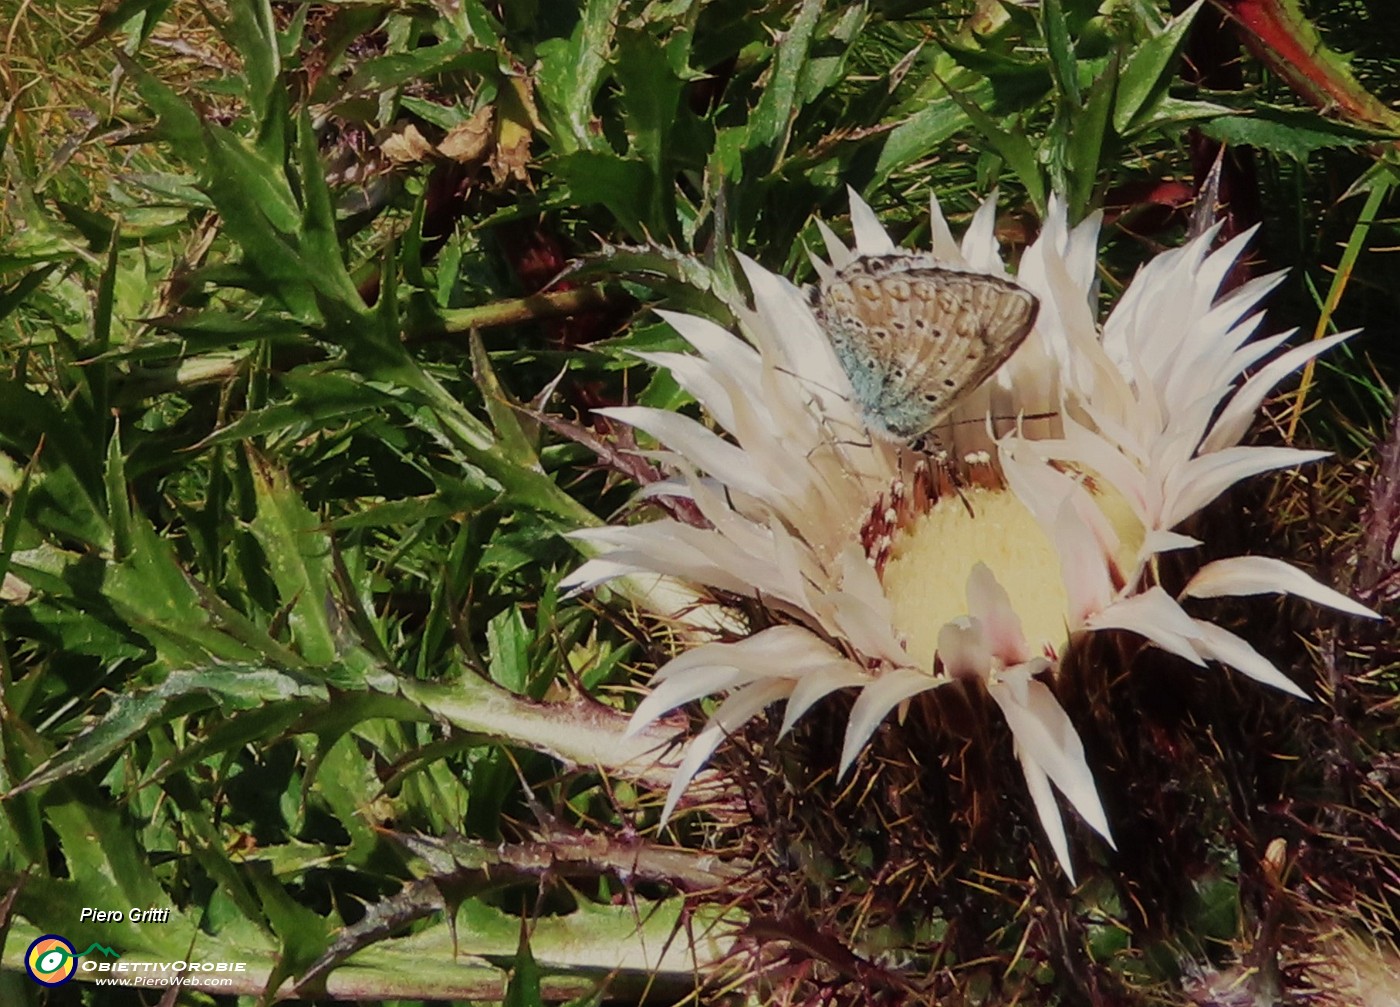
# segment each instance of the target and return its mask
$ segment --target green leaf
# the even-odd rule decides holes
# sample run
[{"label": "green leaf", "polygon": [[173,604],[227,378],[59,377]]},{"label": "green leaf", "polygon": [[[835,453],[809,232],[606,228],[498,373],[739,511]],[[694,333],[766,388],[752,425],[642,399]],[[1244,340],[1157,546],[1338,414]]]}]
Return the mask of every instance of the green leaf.
[{"label": "green leaf", "polygon": [[503,1007],[544,1007],[541,991],[541,972],[530,950],[527,920],[522,918],[520,928],[520,939],[510,979],[503,1003]]},{"label": "green leaf", "polygon": [[[338,735],[335,728],[319,731],[315,756],[305,778],[303,788],[306,799],[324,803],[350,837],[350,844],[340,851],[346,864],[359,868],[371,867],[373,856],[381,845],[379,836],[373,827],[375,821],[368,807],[382,789],[375,767],[361,750],[362,734],[369,734],[372,728],[384,726],[382,721],[361,726],[352,734],[348,729]],[[398,735],[403,730],[402,725],[395,723],[384,728]],[[396,744],[383,754],[388,755],[402,745]],[[316,949],[316,956],[325,950],[323,945]],[[375,745],[382,752],[387,746]]]},{"label": "green leaf", "polygon": [[116,695],[108,712],[94,725],[37,768],[6,797],[51,784],[91,770],[118,753],[127,743],[155,726],[196,711],[215,707],[230,710],[255,708],[266,703],[276,703],[303,697],[326,697],[324,689],[290,673],[268,668],[230,665],[215,665],[172,672],[156,687]]},{"label": "green leaf", "polygon": [[289,398],[264,408],[247,412],[201,441],[199,447],[250,440],[272,435],[285,440],[294,440],[327,428],[339,420],[381,412],[398,402],[393,395],[356,375],[317,366],[289,372],[281,376],[281,383],[290,394]]},{"label": "green leaf", "polygon": [[1076,109],[1082,105],[1075,54],[1063,6],[1063,0],[1041,0],[1042,28],[1049,57],[1052,77],[1064,104]]},{"label": "green leaf", "polygon": [[203,150],[203,123],[189,104],[123,52],[119,50],[114,53],[124,72],[133,79],[142,98],[155,112],[158,118],[158,136],[171,144],[188,163],[202,165],[203,158],[199,156]]},{"label": "green leaf", "polygon": [[249,863],[247,869],[268,921],[280,942],[280,956],[267,981],[267,994],[275,991],[285,979],[303,970],[324,953],[330,942],[328,921],[308,907],[296,901],[274,877],[266,864]]},{"label": "green leaf", "polygon": [[[75,411],[76,401],[70,401],[61,409],[50,396],[42,395],[15,380],[0,384],[0,445],[23,457],[37,453],[42,442],[43,465],[36,469],[36,483],[29,518],[103,551],[110,548],[110,530],[102,519],[102,456],[100,442],[94,444],[86,435],[86,428]],[[42,516],[34,509],[43,508]]]},{"label": "green leaf", "polygon": [[319,519],[305,507],[286,473],[249,447],[247,452],[254,479],[257,511],[250,528],[262,547],[283,605],[288,609],[293,642],[299,653],[313,666],[328,667],[336,662],[338,648],[328,612],[332,604],[331,577],[331,542]]},{"label": "green leaf", "polygon": [[1046,205],[1046,184],[1035,149],[1020,126],[1001,127],[969,97],[945,83],[948,94],[957,102],[976,129],[986,137],[1015,173],[1039,212],[1044,214]]},{"label": "green leaf", "polygon": [[[120,221],[112,221],[112,237],[108,245],[106,262],[99,280],[93,311],[92,352],[97,356],[108,350],[111,341],[114,307],[119,269],[119,255],[120,241],[116,239],[120,228]],[[110,365],[101,361],[90,361],[82,371],[94,416],[99,417],[104,429],[110,412],[109,401]],[[108,474],[112,473],[109,454]],[[111,503],[109,487],[109,508]]]},{"label": "green leaf", "polygon": [[0,583],[2,583],[9,572],[12,557],[21,532],[25,525],[33,473],[38,461],[37,457],[32,457],[23,471],[18,487],[10,494],[3,521],[0,525]]},{"label": "green leaf", "polygon": [[18,92],[11,95],[0,110],[0,158],[4,157],[15,120],[14,111],[18,105],[22,92]]},{"label": "green leaf", "polygon": [[[875,178],[878,185],[894,173],[933,155],[940,147],[970,123],[959,99],[945,92],[940,96],[930,96],[919,110],[892,130],[882,146],[876,168]],[[959,89],[961,99],[981,106],[991,101],[994,95],[991,81],[968,74],[959,74],[948,79]]]},{"label": "green leaf", "polygon": [[1316,150],[1337,147],[1352,148],[1377,141],[1385,134],[1336,120],[1325,118],[1310,111],[1254,104],[1248,112],[1206,120],[1197,124],[1202,133],[1229,146],[1250,146],[1303,162]]},{"label": "green leaf", "polygon": [[458,42],[450,41],[373,58],[361,63],[340,90],[340,100],[365,94],[377,95],[409,82],[457,70],[473,70],[479,73],[490,73],[496,71],[495,57],[488,52],[467,50]]},{"label": "green leaf", "polygon": [[1074,117],[1068,148],[1068,190],[1066,194],[1071,220],[1076,222],[1087,213],[1103,164],[1115,154],[1116,148],[1110,125],[1118,76],[1116,60],[1110,60],[1106,69],[1091,85],[1084,108]]},{"label": "green leaf", "polygon": [[114,423],[112,434],[109,440],[105,476],[108,521],[112,529],[114,559],[122,560],[129,556],[134,546],[133,517],[126,476],[125,461],[121,446],[120,419]]},{"label": "green leaf", "polygon": [[1141,124],[1140,120],[1151,115],[1152,107],[1164,97],[1173,78],[1176,61],[1187,37],[1190,27],[1205,0],[1198,0],[1190,8],[1171,20],[1161,32],[1141,43],[1125,60],[1122,68],[1113,111],[1113,126],[1120,135],[1126,134]]},{"label": "green leaf", "polygon": [[205,135],[213,176],[206,184],[206,189],[221,209],[237,205],[241,210],[254,212],[284,238],[294,238],[301,228],[301,213],[295,197],[287,183],[282,165],[255,149],[223,126],[208,126]]},{"label": "green leaf", "polygon": [[533,637],[518,606],[512,607],[499,613],[490,620],[487,629],[487,641],[489,649],[489,670],[492,680],[516,694],[525,694],[530,677],[529,646]]},{"label": "green leaf", "polygon": [[242,58],[244,91],[257,125],[256,133],[260,136],[272,136],[278,138],[268,152],[274,153],[281,149],[280,139],[283,134],[282,122],[270,122],[274,115],[284,115],[280,77],[281,60],[272,10],[268,0],[242,0],[229,6],[230,19],[224,24],[224,35],[233,50]]},{"label": "green leaf", "polygon": [[17,308],[24,304],[31,294],[38,290],[53,272],[59,268],[59,263],[55,262],[39,266],[30,270],[16,282],[5,288],[0,290],[0,319],[3,319]]},{"label": "green leaf", "polygon": [[476,331],[472,331],[469,338],[474,378],[482,393],[484,403],[491,420],[503,458],[518,466],[541,469],[533,438],[527,434],[521,422],[521,413],[518,405],[500,383]]},{"label": "green leaf", "polygon": [[[204,663],[212,656],[229,662],[284,659],[284,651],[274,642],[247,625],[247,621],[188,575],[176,556],[172,543],[160,535],[142,513],[132,510],[130,557],[123,563],[107,565],[101,581],[101,597],[121,619],[151,642],[167,665],[178,667]],[[77,593],[78,600],[86,600],[84,592]]]},{"label": "green leaf", "polygon": [[117,29],[134,17],[154,9],[162,9],[168,5],[169,0],[118,0],[118,2],[100,11],[97,23],[77,44],[78,49],[86,48]]},{"label": "green leaf", "polygon": [[592,128],[594,102],[606,78],[609,51],[623,0],[588,0],[570,39],[548,39],[537,47],[536,84],[542,111],[550,126],[552,142],[560,154],[580,149],[604,150],[607,141]]},{"label": "green leaf", "polygon": [[289,728],[308,712],[324,705],[327,695],[308,688],[302,696],[282,695],[277,701],[245,709],[226,707],[219,709],[222,717],[211,725],[206,725],[198,737],[156,765],[141,785],[160,782],[214,756],[236,752],[245,745],[256,745],[265,750],[281,739]]},{"label": "green leaf", "polygon": [[[626,31],[619,33],[613,67],[622,95],[625,124],[632,156],[648,167],[647,191],[641,195],[648,231],[655,235],[674,233],[676,228],[674,179],[678,166],[678,128],[689,112],[682,109],[681,98],[685,83],[672,67],[671,57],[651,32]],[[682,61],[688,49],[684,35],[671,39],[670,46],[681,53]]]},{"label": "green leaf", "polygon": [[650,194],[652,190],[652,177],[646,165],[635,159],[621,157],[615,154],[581,149],[550,161],[550,166],[556,175],[568,185],[573,204],[580,206],[604,205],[633,240],[641,241],[647,238],[652,209]]},{"label": "green leaf", "polygon": [[299,177],[303,207],[300,224],[300,249],[325,306],[327,302],[334,307],[333,319],[348,326],[348,330],[330,334],[336,341],[348,345],[355,333],[362,332],[369,338],[399,339],[397,329],[384,333],[371,323],[368,310],[346,268],[336,224],[336,215],[309,112],[304,106],[297,120],[297,145]]},{"label": "green leaf", "polygon": [[822,0],[803,0],[790,27],[780,37],[766,83],[749,120],[747,145],[750,150],[767,152],[767,170],[776,170],[783,161],[792,125],[798,109],[799,82],[806,63],[823,7]]}]

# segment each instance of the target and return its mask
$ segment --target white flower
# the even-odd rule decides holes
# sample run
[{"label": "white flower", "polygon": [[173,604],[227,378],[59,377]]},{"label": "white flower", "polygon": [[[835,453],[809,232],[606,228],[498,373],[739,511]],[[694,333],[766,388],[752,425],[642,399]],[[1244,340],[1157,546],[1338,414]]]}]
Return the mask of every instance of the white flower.
[{"label": "white flower", "polygon": [[[1073,877],[1064,827],[1050,784],[1111,844],[1110,829],[1078,736],[1049,685],[1067,645],[1079,634],[1110,629],[1129,630],[1199,666],[1214,660],[1294,696],[1304,693],[1243,639],[1187,612],[1184,598],[1286,591],[1359,616],[1371,612],[1281,561],[1251,555],[1208,563],[1175,599],[1155,582],[1154,556],[1200,544],[1174,529],[1233,484],[1251,475],[1316,459],[1320,452],[1238,445],[1257,408],[1276,383],[1344,335],[1284,352],[1243,380],[1244,372],[1278,348],[1289,333],[1245,344],[1262,319],[1253,309],[1280,277],[1254,279],[1216,301],[1220,285],[1248,236],[1210,253],[1214,232],[1156,258],[1141,271],[1102,326],[1094,323],[1097,217],[1070,229],[1062,203],[1053,200],[1042,233],[1023,256],[1017,281],[1042,302],[1034,332],[995,375],[962,401],[937,433],[946,450],[930,457],[874,435],[851,400],[849,383],[802,290],[748,260],[742,261],[755,304],[739,311],[747,342],[702,318],[661,313],[697,352],[641,354],[673,375],[723,432],[675,412],[636,407],[601,410],[660,441],[655,457],[675,475],[648,491],[691,499],[710,528],[669,519],[576,532],[595,553],[568,581],[581,590],[629,573],[659,574],[762,603],[775,624],[743,638],[695,646],[661,668],[631,722],[637,729],[689,700],[725,693],[676,773],[662,819],[724,738],[778,700],[787,701],[779,737],[820,698],[840,688],[858,689],[839,765],[844,774],[889,711],[915,695],[961,678],[980,679],[1006,718],[1039,818],[1066,873]],[[932,254],[950,265],[1006,276],[993,236],[995,206],[989,198],[956,244],[935,200],[932,209]],[[822,226],[832,270],[859,256],[899,254],[868,206],[852,193],[853,252]]]}]

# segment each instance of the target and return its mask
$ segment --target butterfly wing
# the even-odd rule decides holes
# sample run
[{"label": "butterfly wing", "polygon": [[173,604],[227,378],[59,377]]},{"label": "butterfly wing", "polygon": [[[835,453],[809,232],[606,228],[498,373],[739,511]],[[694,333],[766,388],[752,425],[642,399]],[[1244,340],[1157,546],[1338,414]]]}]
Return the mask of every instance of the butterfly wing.
[{"label": "butterfly wing", "polygon": [[873,426],[897,439],[912,441],[942,419],[963,395],[980,385],[1010,356],[1031,331],[1038,309],[1038,299],[1014,283],[991,275],[944,268],[913,255],[863,258],[838,271],[817,293],[817,310],[850,381],[856,402]]}]

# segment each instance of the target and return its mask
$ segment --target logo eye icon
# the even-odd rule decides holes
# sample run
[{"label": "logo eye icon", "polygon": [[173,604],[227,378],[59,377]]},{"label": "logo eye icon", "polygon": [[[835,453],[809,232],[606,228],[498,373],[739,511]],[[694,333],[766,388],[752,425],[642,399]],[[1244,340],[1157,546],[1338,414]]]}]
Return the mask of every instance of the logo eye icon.
[{"label": "logo eye icon", "polygon": [[62,949],[55,948],[43,954],[37,964],[37,970],[45,974],[54,972],[64,964],[68,957]]},{"label": "logo eye icon", "polygon": [[33,980],[43,986],[58,986],[71,980],[77,971],[76,954],[72,945],[62,936],[50,934],[40,937],[31,943],[24,958],[26,970]]}]

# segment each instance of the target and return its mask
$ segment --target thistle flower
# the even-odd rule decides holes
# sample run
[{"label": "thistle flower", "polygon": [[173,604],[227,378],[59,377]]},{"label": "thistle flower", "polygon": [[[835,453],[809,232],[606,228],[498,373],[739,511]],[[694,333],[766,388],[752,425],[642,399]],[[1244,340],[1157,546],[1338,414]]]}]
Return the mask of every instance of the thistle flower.
[{"label": "thistle flower", "polygon": [[[657,573],[761,604],[767,628],[693,647],[660,668],[631,722],[636,729],[701,696],[726,694],[687,749],[662,813],[668,818],[688,784],[725,737],[778,701],[786,701],[779,738],[820,699],[839,689],[857,689],[838,766],[843,775],[888,713],[916,695],[961,679],[980,680],[1008,723],[1033,804],[1061,865],[1073,879],[1066,832],[1050,784],[1110,844],[1112,835],[1079,736],[1050,688],[1063,655],[1076,638],[1104,630],[1126,630],[1200,667],[1213,661],[1294,696],[1306,695],[1245,640],[1189,611],[1192,598],[1282,591],[1362,617],[1373,613],[1278,559],[1243,555],[1202,565],[1176,598],[1156,582],[1156,556],[1201,545],[1176,529],[1232,485],[1253,475],[1318,459],[1323,452],[1239,445],[1259,405],[1279,381],[1346,335],[1294,347],[1243,377],[1292,333],[1246,342],[1262,321],[1255,308],[1282,276],[1258,277],[1217,300],[1219,286],[1249,239],[1244,235],[1211,252],[1215,231],[1155,258],[1137,275],[1101,328],[1095,323],[1097,216],[1070,228],[1062,201],[1053,200],[1040,237],[1025,251],[1016,281],[1041,301],[1034,331],[992,377],[962,400],[935,432],[943,450],[928,453],[880,436],[853,403],[850,383],[803,291],[748,259],[741,260],[755,303],[739,312],[747,341],[700,317],[661,313],[696,352],[639,354],[672,374],[718,428],[666,410],[626,406],[599,411],[656,439],[664,448],[654,455],[673,475],[647,492],[689,499],[709,527],[667,519],[576,532],[595,553],[568,581],[581,590],[629,573]],[[987,200],[958,244],[934,200],[931,257],[948,266],[1006,277],[993,232],[995,205]],[[852,192],[853,251],[821,225],[831,263],[815,262],[824,278],[859,257],[901,255],[866,204]]]}]

